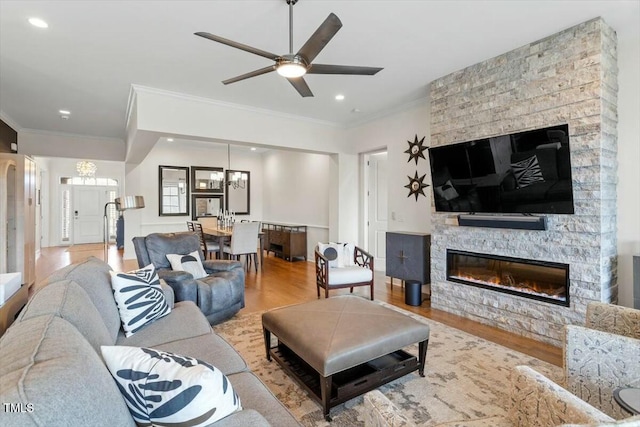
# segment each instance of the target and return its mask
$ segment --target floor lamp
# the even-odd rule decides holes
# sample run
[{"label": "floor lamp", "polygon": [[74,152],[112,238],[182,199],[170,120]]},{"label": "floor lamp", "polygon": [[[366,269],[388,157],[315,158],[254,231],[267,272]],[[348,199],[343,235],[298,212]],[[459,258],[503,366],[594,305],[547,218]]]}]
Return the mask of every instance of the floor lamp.
[{"label": "floor lamp", "polygon": [[126,197],[116,198],[115,201],[106,203],[104,207],[103,228],[104,261],[108,264],[108,244],[109,240],[108,231],[108,219],[107,210],[109,205],[115,205],[117,211],[121,212],[127,210],[144,208],[145,206],[143,196],[124,196]]}]

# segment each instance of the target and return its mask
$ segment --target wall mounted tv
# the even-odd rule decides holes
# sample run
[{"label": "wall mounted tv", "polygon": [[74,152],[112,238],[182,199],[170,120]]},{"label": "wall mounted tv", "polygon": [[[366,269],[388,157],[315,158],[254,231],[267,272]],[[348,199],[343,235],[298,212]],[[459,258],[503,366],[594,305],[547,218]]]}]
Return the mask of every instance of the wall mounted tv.
[{"label": "wall mounted tv", "polygon": [[539,214],[574,214],[568,124],[552,127],[430,148],[429,152],[435,207],[438,212],[506,213]]}]

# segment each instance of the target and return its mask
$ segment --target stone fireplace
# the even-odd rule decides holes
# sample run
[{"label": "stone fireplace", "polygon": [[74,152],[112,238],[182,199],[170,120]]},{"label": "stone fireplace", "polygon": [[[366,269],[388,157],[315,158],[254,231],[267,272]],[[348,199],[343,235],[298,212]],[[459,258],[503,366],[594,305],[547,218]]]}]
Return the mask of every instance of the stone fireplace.
[{"label": "stone fireplace", "polygon": [[[571,155],[571,170],[575,214],[569,215],[546,215],[547,230],[522,230],[456,226],[453,214],[436,212],[432,205],[431,224],[431,307],[458,315],[558,346],[562,345],[564,324],[584,324],[587,303],[591,301],[615,302],[617,298],[616,230],[617,74],[615,33],[602,19],[597,18],[441,78],[430,84],[430,147],[438,146],[568,123]],[[568,279],[564,297],[537,294],[535,299],[491,283],[469,284],[449,270],[451,251],[494,257],[494,261],[534,260],[534,265],[565,265]],[[503,275],[509,286],[518,280],[512,275]],[[480,258],[473,261],[478,265],[490,263]],[[561,267],[550,276],[561,275]],[[559,290],[544,293],[563,293]]]},{"label": "stone fireplace", "polygon": [[447,281],[455,282],[519,296],[558,305],[569,306],[569,265],[565,264],[467,252],[454,250],[447,250]]}]

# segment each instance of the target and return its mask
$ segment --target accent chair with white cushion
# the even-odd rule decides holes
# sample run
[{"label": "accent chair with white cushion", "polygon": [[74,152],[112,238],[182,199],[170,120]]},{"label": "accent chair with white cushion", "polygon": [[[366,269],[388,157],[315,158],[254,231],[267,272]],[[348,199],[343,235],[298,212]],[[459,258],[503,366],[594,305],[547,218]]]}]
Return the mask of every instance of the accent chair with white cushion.
[{"label": "accent chair with white cushion", "polygon": [[315,249],[315,262],[316,272],[317,294],[320,299],[320,288],[325,289],[325,298],[329,298],[329,290],[333,289],[348,288],[353,292],[353,288],[359,286],[370,286],[370,299],[374,300],[374,259],[372,255],[360,248],[350,243],[318,243]]},{"label": "accent chair with white cushion", "polygon": [[640,387],[640,310],[599,302],[592,302],[587,305],[586,326],[569,325],[565,326],[565,337],[564,358],[566,387],[572,393],[616,419],[621,419],[630,416],[614,400],[613,391],[619,387]]}]

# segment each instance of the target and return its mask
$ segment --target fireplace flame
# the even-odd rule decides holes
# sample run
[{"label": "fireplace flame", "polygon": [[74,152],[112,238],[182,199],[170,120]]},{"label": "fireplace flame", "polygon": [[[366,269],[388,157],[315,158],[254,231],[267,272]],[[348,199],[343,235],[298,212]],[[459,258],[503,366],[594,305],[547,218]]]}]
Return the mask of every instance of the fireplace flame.
[{"label": "fireplace flame", "polygon": [[502,288],[529,294],[541,296],[548,298],[564,301],[566,300],[564,289],[556,289],[548,285],[545,285],[535,281],[529,280],[524,280],[516,283],[516,281],[512,275],[508,273],[504,275],[504,280],[496,276],[478,277],[461,272],[456,272],[450,276],[456,279],[474,283],[492,286],[498,288]]}]

